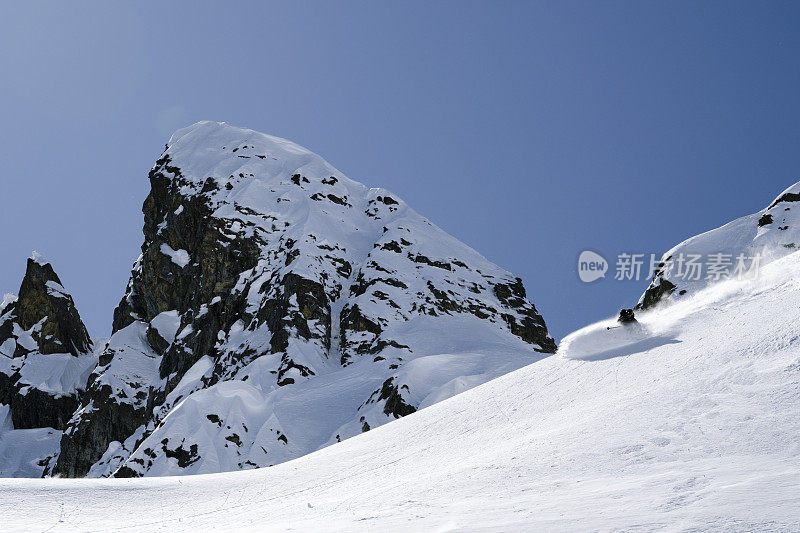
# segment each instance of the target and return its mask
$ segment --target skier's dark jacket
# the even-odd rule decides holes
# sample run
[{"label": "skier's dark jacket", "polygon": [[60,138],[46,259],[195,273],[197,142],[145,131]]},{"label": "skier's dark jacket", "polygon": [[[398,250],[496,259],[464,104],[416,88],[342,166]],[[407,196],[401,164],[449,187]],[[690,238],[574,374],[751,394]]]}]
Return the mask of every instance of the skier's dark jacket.
[{"label": "skier's dark jacket", "polygon": [[619,323],[624,324],[638,323],[634,315],[633,309],[622,309],[617,320]]}]

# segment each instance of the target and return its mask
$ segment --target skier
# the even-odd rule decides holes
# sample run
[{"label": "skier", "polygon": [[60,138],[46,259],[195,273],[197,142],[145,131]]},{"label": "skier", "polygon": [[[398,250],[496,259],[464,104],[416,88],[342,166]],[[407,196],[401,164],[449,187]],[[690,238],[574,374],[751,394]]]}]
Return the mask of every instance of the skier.
[{"label": "skier", "polygon": [[[641,326],[635,317],[633,309],[621,309],[618,317],[617,322],[626,328],[636,330],[640,330]],[[606,328],[607,330],[616,329],[621,326],[610,326]]]},{"label": "skier", "polygon": [[617,321],[622,324],[627,324],[638,323],[634,315],[634,309],[622,309],[619,314]]}]

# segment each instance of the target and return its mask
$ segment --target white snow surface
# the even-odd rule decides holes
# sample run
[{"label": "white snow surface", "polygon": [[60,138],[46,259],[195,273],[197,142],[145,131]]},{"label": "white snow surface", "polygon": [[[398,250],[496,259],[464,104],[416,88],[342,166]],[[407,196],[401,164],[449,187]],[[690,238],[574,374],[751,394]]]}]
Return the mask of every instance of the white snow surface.
[{"label": "white snow surface", "polygon": [[151,320],[150,325],[158,332],[161,337],[169,343],[173,342],[177,334],[180,324],[180,317],[177,310],[170,310],[161,313]]},{"label": "white snow surface", "polygon": [[30,258],[31,259],[37,263],[41,265],[45,265],[49,264],[49,261],[39,252],[34,250],[31,255]]},{"label": "white snow surface", "polygon": [[189,253],[185,250],[181,249],[177,250],[173,250],[167,243],[163,243],[160,249],[163,254],[171,258],[172,262],[181,267],[184,267],[189,264],[190,260]]},{"label": "white snow surface", "polygon": [[0,466],[0,474],[3,478],[24,477],[41,477],[44,466],[42,461],[53,457],[58,452],[60,439],[62,432],[52,428],[14,429],[9,406],[0,404]]},{"label": "white snow surface", "polygon": [[[757,280],[722,282],[670,306],[641,314],[642,325],[652,329],[658,342],[598,342],[598,357],[591,357],[585,337],[608,332],[606,322],[564,338],[564,353],[549,357],[374,430],[275,467],[242,472],[176,478],[45,480],[9,479],[0,481],[0,528],[4,531],[77,531],[81,530],[130,531],[264,530],[319,531],[634,531],[800,531],[800,338],[800,278],[800,254],[792,254],[768,265]],[[238,389],[229,396],[240,396],[242,408],[256,409]]]},{"label": "white snow surface", "polygon": [[57,397],[74,394],[75,392],[84,388],[89,376],[97,364],[97,356],[92,353],[81,354],[78,358],[68,353],[60,354],[43,354],[35,352],[16,359],[21,360],[19,370],[20,376],[19,385],[33,387]]}]

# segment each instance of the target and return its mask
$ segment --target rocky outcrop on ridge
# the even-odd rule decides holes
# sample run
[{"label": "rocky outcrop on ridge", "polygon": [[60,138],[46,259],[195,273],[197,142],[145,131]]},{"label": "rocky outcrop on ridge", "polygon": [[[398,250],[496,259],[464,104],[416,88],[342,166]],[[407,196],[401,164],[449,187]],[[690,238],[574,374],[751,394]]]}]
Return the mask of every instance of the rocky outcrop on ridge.
[{"label": "rocky outcrop on ridge", "polygon": [[663,255],[656,269],[651,283],[641,297],[635,308],[645,310],[663,301],[679,299],[686,295],[692,294],[716,281],[733,278],[744,279],[756,277],[760,267],[800,249],[800,181],[784,191],[762,210],[735,220],[721,227],[690,238],[674,247]]},{"label": "rocky outcrop on ridge", "polygon": [[14,429],[22,429],[48,427],[61,429],[65,427],[79,403],[79,394],[92,363],[92,342],[70,295],[64,288],[52,267],[40,254],[36,253],[28,260],[26,272],[17,298],[8,300],[0,312],[0,382],[0,403],[10,405]]}]

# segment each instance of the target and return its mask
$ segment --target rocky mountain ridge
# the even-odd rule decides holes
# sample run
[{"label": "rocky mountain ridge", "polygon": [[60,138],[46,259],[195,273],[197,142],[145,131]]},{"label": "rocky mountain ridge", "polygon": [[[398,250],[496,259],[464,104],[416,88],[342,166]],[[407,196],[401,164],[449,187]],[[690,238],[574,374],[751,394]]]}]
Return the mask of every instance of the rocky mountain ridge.
[{"label": "rocky mountain ridge", "polygon": [[91,340],[70,295],[63,286],[52,265],[35,251],[28,261],[25,275],[17,296],[6,295],[0,308],[0,474],[8,476],[22,476],[41,475],[44,468],[57,454],[62,431],[80,404],[90,373],[97,363]]},{"label": "rocky mountain ridge", "polygon": [[757,277],[760,268],[797,250],[800,244],[800,181],[779,194],[765,209],[737,219],[723,226],[687,239],[674,247],[662,256],[651,282],[637,304],[637,309],[648,309],[663,301],[680,299],[686,295],[690,295],[721,279]]},{"label": "rocky mountain ridge", "polygon": [[97,349],[97,358],[64,431],[56,455],[46,463],[44,473],[71,477],[132,476],[205,473],[273,465],[302,455],[413,412],[554,352],[556,346],[536,308],[528,301],[521,281],[423,218],[392,193],[353,182],[315,154],[289,141],[220,123],[202,122],[175,133],[149,174],[151,191],[144,203],[144,242],[123,298],[114,313],[112,337]]},{"label": "rocky mountain ridge", "polygon": [[69,293],[65,290],[50,264],[39,254],[35,252],[32,258],[28,259],[26,273],[17,297],[5,301],[0,313],[0,403],[10,406],[14,428],[25,429],[41,427],[64,428],[78,405],[79,397],[92,363],[92,342]]}]

